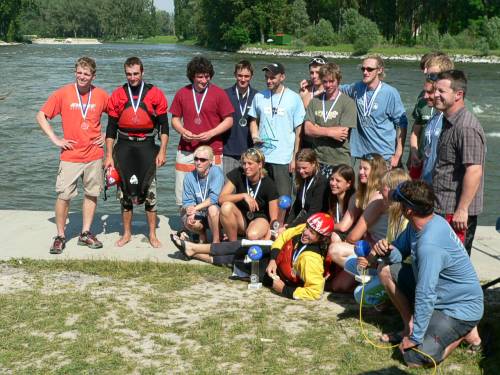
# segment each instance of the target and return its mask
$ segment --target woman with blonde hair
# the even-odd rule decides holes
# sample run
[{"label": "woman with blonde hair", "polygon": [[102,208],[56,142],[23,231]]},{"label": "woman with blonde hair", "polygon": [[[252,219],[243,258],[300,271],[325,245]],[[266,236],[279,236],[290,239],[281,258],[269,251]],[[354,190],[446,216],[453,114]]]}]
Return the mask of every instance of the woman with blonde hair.
[{"label": "woman with blonde hair", "polygon": [[[345,242],[340,242],[330,246],[330,253],[334,262],[340,266],[346,268],[346,262],[350,259],[356,259],[354,252],[354,244],[361,239],[367,240],[371,247],[378,241],[384,238],[388,238],[392,239],[404,230],[407,223],[403,218],[400,205],[396,203],[391,203],[389,199],[389,191],[396,188],[398,184],[404,181],[408,181],[410,177],[407,172],[398,168],[388,171],[381,179],[378,186],[380,191],[381,198],[373,201],[369,204],[359,219],[354,228],[348,235]],[[351,287],[355,285],[354,279],[351,276],[350,283],[345,283],[344,287]]]},{"label": "woman with blonde hair", "polygon": [[265,157],[261,150],[250,148],[241,155],[241,167],[234,169],[227,174],[228,180],[222,189],[219,198],[220,208],[220,222],[229,241],[236,241],[239,234],[251,240],[270,239],[270,224],[278,218],[278,193],[274,183],[271,178],[267,176],[264,169]]},{"label": "woman with blonde hair", "polygon": [[325,212],[327,209],[327,192],[328,182],[321,172],[319,163],[315,150],[306,148],[299,151],[296,155],[295,161],[296,169],[296,178],[295,178],[297,193],[296,197],[286,221],[286,227],[292,227],[305,223],[308,217],[317,212]]}]

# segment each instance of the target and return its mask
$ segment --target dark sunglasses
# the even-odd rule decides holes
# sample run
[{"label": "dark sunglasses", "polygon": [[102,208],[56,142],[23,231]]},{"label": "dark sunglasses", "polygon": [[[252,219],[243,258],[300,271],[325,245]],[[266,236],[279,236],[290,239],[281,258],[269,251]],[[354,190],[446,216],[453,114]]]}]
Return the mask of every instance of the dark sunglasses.
[{"label": "dark sunglasses", "polygon": [[366,71],[371,72],[379,68],[367,67],[362,67],[364,66],[360,67],[361,72],[362,71]]},{"label": "dark sunglasses", "polygon": [[426,80],[433,82],[436,82],[438,77],[438,74],[436,73],[430,73],[426,75]]},{"label": "dark sunglasses", "polygon": [[206,162],[210,159],[204,158],[194,157],[194,161],[197,162],[197,161],[202,162]]}]

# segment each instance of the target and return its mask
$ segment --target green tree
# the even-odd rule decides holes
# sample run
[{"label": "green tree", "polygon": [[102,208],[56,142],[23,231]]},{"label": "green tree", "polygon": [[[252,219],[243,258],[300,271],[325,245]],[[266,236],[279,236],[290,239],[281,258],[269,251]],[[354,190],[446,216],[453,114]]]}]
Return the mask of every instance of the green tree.
[{"label": "green tree", "polygon": [[9,38],[16,39],[18,32],[19,26],[17,21],[22,9],[22,5],[21,1],[17,0],[2,0],[0,3],[0,39],[7,39]]},{"label": "green tree", "polygon": [[298,38],[300,38],[305,35],[305,31],[310,24],[309,16],[308,15],[305,0],[294,0],[290,7],[289,20],[287,23],[287,28],[285,31],[291,33]]},{"label": "green tree", "polygon": [[333,27],[330,21],[324,19],[320,19],[317,24],[314,24],[309,27],[306,34],[305,39],[307,43],[317,46],[321,46],[334,45],[338,43],[338,39],[333,29]]}]

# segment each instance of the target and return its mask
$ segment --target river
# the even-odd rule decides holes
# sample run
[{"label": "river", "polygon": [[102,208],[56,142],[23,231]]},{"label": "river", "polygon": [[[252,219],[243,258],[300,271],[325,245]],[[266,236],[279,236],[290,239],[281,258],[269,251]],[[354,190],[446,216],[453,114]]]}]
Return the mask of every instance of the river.
[{"label": "river", "polygon": [[[74,80],[73,72],[74,62],[79,56],[87,55],[97,59],[97,77],[94,83],[110,92],[119,85],[124,84],[123,62],[127,57],[135,55],[141,57],[145,66],[145,79],[164,89],[170,104],[177,89],[188,83],[185,73],[187,62],[195,55],[203,54],[212,60],[216,72],[213,82],[224,88],[234,84],[233,71],[234,63],[243,58],[249,59],[256,69],[253,85],[258,89],[263,89],[265,85],[261,68],[274,60],[272,56],[253,56],[203,50],[197,47],[173,45],[134,45],[105,44],[92,46],[74,45],[29,45],[7,46],[0,48],[0,63],[1,69],[0,94],[13,90],[7,99],[0,101],[0,160],[3,164],[0,170],[0,209],[37,210],[53,210],[55,194],[54,190],[59,151],[40,130],[34,116],[50,94],[59,87]],[[487,145],[484,212],[479,217],[480,225],[493,225],[500,214],[498,201],[500,176],[500,111],[498,89],[500,85],[500,65],[480,64],[457,64],[456,68],[466,71],[469,79],[468,97],[486,133]],[[386,82],[394,86],[399,90],[408,113],[412,111],[415,99],[422,86],[423,78],[416,62],[387,61]],[[158,171],[159,214],[175,215],[174,192],[174,172],[175,152],[179,137],[172,129],[168,153],[167,165]],[[288,87],[297,90],[298,82],[307,75],[307,58],[278,57],[286,67]],[[341,65],[344,83],[360,79],[359,59],[344,59],[336,61]],[[119,204],[112,198],[105,202],[99,201],[98,213],[119,213]],[[73,209],[80,210],[81,196],[73,201]],[[60,119],[51,122],[60,134]]]}]

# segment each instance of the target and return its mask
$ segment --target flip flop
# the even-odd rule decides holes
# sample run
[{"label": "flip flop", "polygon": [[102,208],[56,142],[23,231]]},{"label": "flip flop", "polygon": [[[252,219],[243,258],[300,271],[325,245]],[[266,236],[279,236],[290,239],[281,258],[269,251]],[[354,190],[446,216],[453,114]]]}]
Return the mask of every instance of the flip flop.
[{"label": "flip flop", "polygon": [[177,231],[176,235],[177,235],[179,239],[184,241],[189,240],[190,237],[188,232],[184,229],[182,230]]},{"label": "flip flop", "polygon": [[403,334],[402,336],[401,332],[393,332],[391,333],[384,333],[379,337],[379,341],[383,343],[397,344],[401,343],[403,339]]},{"label": "flip flop", "polygon": [[188,261],[192,259],[192,257],[188,256],[185,251],[186,244],[185,243],[186,241],[181,239],[177,234],[170,234],[170,236],[172,243],[176,246],[179,251],[183,256],[185,261]]}]

